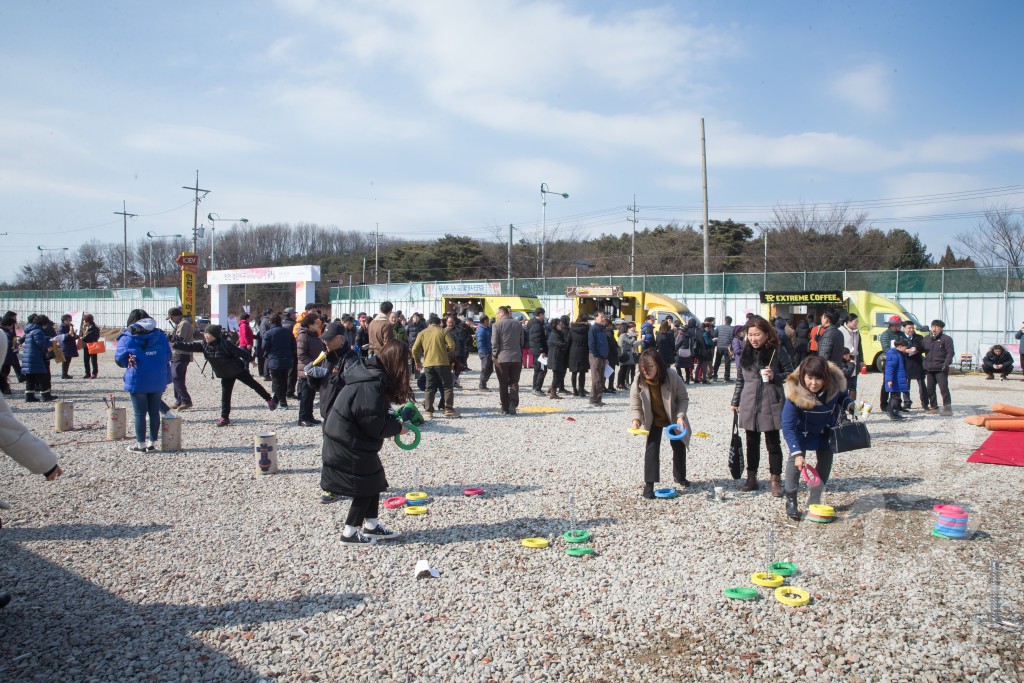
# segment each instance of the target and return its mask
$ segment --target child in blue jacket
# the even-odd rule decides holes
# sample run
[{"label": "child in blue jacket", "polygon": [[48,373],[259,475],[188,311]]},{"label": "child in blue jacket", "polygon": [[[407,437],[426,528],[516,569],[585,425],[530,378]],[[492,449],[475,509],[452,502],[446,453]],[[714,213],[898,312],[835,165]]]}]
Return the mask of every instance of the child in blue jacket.
[{"label": "child in blue jacket", "polygon": [[854,401],[848,395],[846,378],[841,370],[821,357],[809,355],[784,382],[785,399],[782,414],[782,435],[790,451],[785,476],[786,513],[790,518],[799,521],[800,517],[797,502],[799,477],[806,464],[806,453],[813,450],[816,454],[816,468],[822,484],[811,489],[808,504],[817,504],[830,475],[834,456],[829,443],[829,433],[842,410],[853,410]]},{"label": "child in blue jacket", "polygon": [[886,409],[890,419],[897,420],[904,419],[900,412],[903,406],[910,406],[910,382],[907,372],[906,360],[907,340],[903,338],[897,338],[893,343],[893,347],[886,352],[885,358],[884,381],[884,390],[889,393]]}]

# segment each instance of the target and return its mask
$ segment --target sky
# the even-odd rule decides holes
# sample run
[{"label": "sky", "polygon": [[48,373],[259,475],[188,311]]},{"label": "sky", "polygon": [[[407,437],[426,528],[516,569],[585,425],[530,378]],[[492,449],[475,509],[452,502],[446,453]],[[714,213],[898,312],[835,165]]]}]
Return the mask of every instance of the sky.
[{"label": "sky", "polygon": [[767,224],[776,207],[849,203],[879,228],[916,231],[938,257],[956,234],[976,232],[982,211],[1024,206],[1024,89],[1020,85],[1019,33],[1024,5],[1016,2],[681,2],[461,0],[374,1],[54,2],[0,3],[0,189],[0,281],[48,248],[122,239],[122,201],[130,214],[128,239],[144,239],[146,232],[192,234],[193,208],[187,185],[209,189],[199,211],[264,223],[315,223],[397,237],[428,238],[450,233],[489,239],[514,223],[518,239],[538,240],[541,229],[541,184],[570,198],[549,194],[544,230],[574,229],[586,235],[629,232],[627,207],[636,199],[640,227],[701,222],[701,119],[705,127],[710,218]]}]

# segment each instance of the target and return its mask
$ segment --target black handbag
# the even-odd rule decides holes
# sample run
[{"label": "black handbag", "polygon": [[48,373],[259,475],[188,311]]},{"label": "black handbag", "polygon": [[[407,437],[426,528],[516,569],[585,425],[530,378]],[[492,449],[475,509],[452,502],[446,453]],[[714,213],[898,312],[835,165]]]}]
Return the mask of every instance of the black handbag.
[{"label": "black handbag", "polygon": [[831,430],[829,436],[829,443],[833,453],[841,453],[850,451],[871,448],[870,435],[866,425],[855,417],[847,418],[844,410],[842,410],[841,402],[836,404],[839,412],[836,425]]},{"label": "black handbag", "polygon": [[728,463],[729,470],[734,480],[740,479],[744,468],[744,456],[742,439],[739,432],[738,423],[738,414],[734,414],[734,418],[731,441],[729,450]]}]

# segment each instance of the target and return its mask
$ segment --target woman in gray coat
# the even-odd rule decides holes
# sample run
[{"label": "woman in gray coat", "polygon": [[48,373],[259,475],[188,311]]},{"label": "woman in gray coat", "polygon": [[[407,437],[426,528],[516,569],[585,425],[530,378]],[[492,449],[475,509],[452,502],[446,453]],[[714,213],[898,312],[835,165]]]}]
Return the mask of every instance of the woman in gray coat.
[{"label": "woman in gray coat", "polygon": [[741,486],[740,491],[758,491],[757,472],[760,461],[761,434],[763,434],[769,457],[770,489],[772,497],[783,496],[781,476],[783,464],[780,433],[784,400],[783,383],[793,369],[792,361],[787,351],[781,345],[775,328],[764,318],[755,315],[744,327],[746,334],[742,352],[739,357],[739,371],[731,405],[733,412],[738,414],[739,428],[746,430],[747,481]]}]

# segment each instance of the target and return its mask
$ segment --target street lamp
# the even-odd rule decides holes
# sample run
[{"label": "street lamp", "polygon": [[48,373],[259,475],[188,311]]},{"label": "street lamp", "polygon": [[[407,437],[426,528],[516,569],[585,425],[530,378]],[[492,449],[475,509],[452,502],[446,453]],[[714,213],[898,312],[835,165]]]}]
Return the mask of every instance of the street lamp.
[{"label": "street lamp", "polygon": [[546,194],[556,194],[568,200],[570,194],[554,192],[549,189],[546,183],[541,183],[540,190],[542,201],[542,232],[540,256],[540,276],[544,279],[544,265],[546,233]]},{"label": "street lamp", "polygon": [[51,247],[37,246],[37,250],[42,251],[40,252],[47,251],[67,251],[70,249],[67,247]]},{"label": "street lamp", "polygon": [[182,234],[157,234],[151,231],[146,233],[147,238],[149,238],[149,272],[150,286],[154,287],[153,262],[153,239],[159,237],[170,237],[181,238]]},{"label": "street lamp", "polygon": [[214,248],[215,242],[215,221],[231,221],[245,223],[249,222],[247,218],[222,219],[217,213],[208,213],[207,219],[211,222],[211,255],[210,270],[214,270],[215,268]]}]

